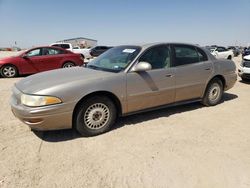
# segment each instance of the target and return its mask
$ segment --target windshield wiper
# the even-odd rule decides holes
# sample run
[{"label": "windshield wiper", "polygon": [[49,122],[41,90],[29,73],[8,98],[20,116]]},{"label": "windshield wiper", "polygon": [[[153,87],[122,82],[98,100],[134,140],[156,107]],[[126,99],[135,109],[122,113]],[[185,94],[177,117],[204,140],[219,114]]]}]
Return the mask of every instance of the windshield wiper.
[{"label": "windshield wiper", "polygon": [[87,69],[88,68],[96,70],[100,70],[103,71],[112,72],[116,73],[122,71],[118,69],[118,70],[109,69],[101,67],[100,67],[93,65],[87,65]]},{"label": "windshield wiper", "polygon": [[87,68],[90,68],[96,70],[103,70],[99,67],[94,65],[87,65]]}]

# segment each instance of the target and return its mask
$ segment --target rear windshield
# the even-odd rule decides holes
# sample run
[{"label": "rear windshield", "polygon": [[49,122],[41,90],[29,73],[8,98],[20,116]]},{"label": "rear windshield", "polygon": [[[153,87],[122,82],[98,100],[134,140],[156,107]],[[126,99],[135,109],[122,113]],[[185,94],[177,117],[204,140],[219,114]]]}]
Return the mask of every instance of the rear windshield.
[{"label": "rear windshield", "polygon": [[70,49],[70,45],[68,44],[55,44],[51,46],[60,47],[64,49]]}]

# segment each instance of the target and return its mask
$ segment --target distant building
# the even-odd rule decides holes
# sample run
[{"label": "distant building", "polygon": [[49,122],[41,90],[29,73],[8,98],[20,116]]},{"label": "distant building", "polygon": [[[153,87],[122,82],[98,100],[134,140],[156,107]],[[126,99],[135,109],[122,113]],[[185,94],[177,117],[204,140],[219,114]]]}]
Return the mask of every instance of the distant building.
[{"label": "distant building", "polygon": [[87,38],[79,37],[77,38],[66,39],[64,40],[58,41],[56,42],[71,43],[73,47],[75,46],[79,46],[81,48],[89,48],[93,47],[97,45],[97,40]]}]

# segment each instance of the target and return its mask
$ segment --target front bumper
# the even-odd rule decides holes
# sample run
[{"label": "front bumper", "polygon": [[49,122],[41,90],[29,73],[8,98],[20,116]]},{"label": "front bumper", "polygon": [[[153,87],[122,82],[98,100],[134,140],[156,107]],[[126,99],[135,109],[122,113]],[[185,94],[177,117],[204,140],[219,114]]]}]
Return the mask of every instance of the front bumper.
[{"label": "front bumper", "polygon": [[241,67],[238,69],[238,74],[241,78],[250,79],[250,68],[246,67],[239,66]]},{"label": "front bumper", "polygon": [[13,94],[10,102],[12,111],[14,115],[24,123],[28,125],[31,129],[36,130],[52,130],[65,129],[72,128],[72,121],[73,111],[75,104],[73,103],[69,103],[65,104],[65,103],[60,104],[41,107],[28,107],[21,104],[19,98],[21,94],[21,92],[15,88],[14,89]]}]

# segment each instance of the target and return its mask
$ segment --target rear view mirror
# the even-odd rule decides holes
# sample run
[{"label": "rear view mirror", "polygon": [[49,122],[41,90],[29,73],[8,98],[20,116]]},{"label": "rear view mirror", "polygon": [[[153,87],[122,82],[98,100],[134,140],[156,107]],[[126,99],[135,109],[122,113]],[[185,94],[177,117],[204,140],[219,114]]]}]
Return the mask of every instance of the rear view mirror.
[{"label": "rear view mirror", "polygon": [[25,54],[21,56],[23,57],[21,58],[27,59],[28,59],[28,58],[27,54]]},{"label": "rear view mirror", "polygon": [[150,65],[148,62],[139,62],[139,63],[135,65],[132,69],[133,72],[142,72],[147,71],[152,69],[151,63]]}]

